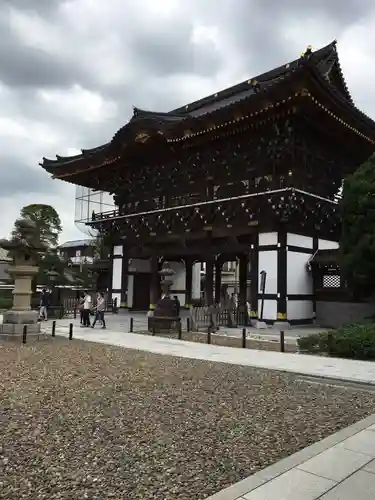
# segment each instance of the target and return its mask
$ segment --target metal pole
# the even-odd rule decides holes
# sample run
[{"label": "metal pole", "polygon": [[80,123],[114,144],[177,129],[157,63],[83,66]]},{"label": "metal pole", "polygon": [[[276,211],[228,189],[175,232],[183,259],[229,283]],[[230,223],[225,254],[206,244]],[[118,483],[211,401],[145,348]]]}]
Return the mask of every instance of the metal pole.
[{"label": "metal pole", "polygon": [[179,321],[178,326],[178,339],[181,340],[182,338],[182,328],[181,321]]},{"label": "metal pole", "polygon": [[129,327],[130,333],[133,333],[134,329],[134,320],[132,316],[130,319],[130,329]]},{"label": "metal pole", "polygon": [[26,344],[27,340],[27,325],[24,325],[23,328],[22,343],[25,344]]},{"label": "metal pole", "polygon": [[211,327],[209,326],[207,330],[207,344],[211,344]]},{"label": "metal pole", "polygon": [[246,348],[246,328],[243,328],[242,331],[242,348]]},{"label": "metal pole", "polygon": [[69,340],[72,340],[73,336],[73,323],[70,323],[69,328]]},{"label": "metal pole", "polygon": [[187,328],[187,332],[190,332],[190,319],[188,316],[186,322]]},{"label": "metal pole", "polygon": [[285,352],[285,338],[284,331],[280,331],[280,352]]},{"label": "metal pole", "polygon": [[55,337],[56,323],[56,321],[53,321],[52,324],[52,334],[51,332],[52,337]]}]

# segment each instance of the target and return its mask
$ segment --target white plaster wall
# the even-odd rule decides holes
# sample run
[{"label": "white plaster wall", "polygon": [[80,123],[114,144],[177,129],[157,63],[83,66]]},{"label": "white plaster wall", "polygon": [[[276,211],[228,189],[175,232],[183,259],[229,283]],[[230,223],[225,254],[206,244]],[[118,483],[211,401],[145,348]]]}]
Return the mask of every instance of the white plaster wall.
[{"label": "white plaster wall", "polygon": [[[121,289],[122,277],[122,259],[120,258],[115,258],[113,259],[112,280],[112,289]],[[114,298],[114,296],[112,293],[112,298]]]},{"label": "white plaster wall", "polygon": [[311,273],[308,272],[307,267],[307,263],[311,255],[304,253],[287,251],[287,294],[313,294],[313,282]]},{"label": "white plaster wall", "polygon": [[129,275],[128,278],[127,300],[128,307],[131,308],[133,305],[133,300],[134,282],[134,275]]},{"label": "white plaster wall", "polygon": [[176,290],[182,290],[186,288],[186,277],[185,264],[182,262],[173,262],[169,261],[169,265],[170,267],[175,273],[171,278],[171,279],[173,283],[171,287],[171,290],[175,289]]},{"label": "white plaster wall", "polygon": [[287,245],[295,246],[300,247],[309,248],[313,249],[313,238],[311,237],[301,235],[292,233],[287,233]]},{"label": "white plaster wall", "polygon": [[288,320],[312,319],[313,315],[313,301],[300,301],[288,300],[287,303],[287,316]]},{"label": "white plaster wall", "polygon": [[129,272],[146,273],[150,273],[151,271],[151,263],[149,259],[129,259]]},{"label": "white plaster wall", "polygon": [[123,254],[123,246],[121,245],[115,245],[113,248],[113,255],[118,256],[122,256]]},{"label": "white plaster wall", "polygon": [[174,290],[186,290],[186,277],[185,264],[182,262],[177,262],[169,261],[170,268],[174,270],[175,274],[171,277],[172,283],[170,290],[172,295],[176,295],[180,302],[181,306],[184,306],[186,302],[186,293],[174,293]]},{"label": "white plaster wall", "polygon": [[[263,316],[263,320],[270,320],[275,321],[277,318],[277,300],[265,300],[264,303]],[[258,299],[258,313],[260,319],[261,311],[262,301]]]},{"label": "white plaster wall", "polygon": [[192,299],[200,299],[201,295],[201,264],[200,262],[193,264],[192,275]]},{"label": "white plaster wall", "polygon": [[117,305],[119,308],[121,301],[121,294],[119,293],[112,293],[112,300],[118,299],[117,300]]},{"label": "white plaster wall", "polygon": [[180,306],[184,306],[185,304],[185,294],[173,293],[172,291],[172,295],[175,296],[177,296],[179,300],[180,304]]},{"label": "white plaster wall", "polygon": [[259,239],[258,241],[259,245],[276,245],[278,242],[278,236],[277,232],[269,232],[265,233],[260,233],[259,235]]},{"label": "white plaster wall", "polygon": [[319,239],[318,242],[318,248],[319,250],[332,249],[338,249],[339,247],[339,243],[334,241]]},{"label": "white plaster wall", "polygon": [[[266,283],[265,294],[277,294],[277,278],[278,264],[277,259],[278,253],[275,249],[271,251],[259,251],[259,273],[264,270],[267,274]],[[261,292],[261,281],[259,276],[259,292]]]}]

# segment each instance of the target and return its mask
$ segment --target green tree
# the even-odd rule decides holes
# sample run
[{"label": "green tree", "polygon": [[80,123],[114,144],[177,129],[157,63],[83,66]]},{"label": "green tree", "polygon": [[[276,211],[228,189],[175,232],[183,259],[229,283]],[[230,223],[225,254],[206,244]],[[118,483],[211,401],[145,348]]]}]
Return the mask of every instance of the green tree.
[{"label": "green tree", "polygon": [[[41,241],[49,248],[57,246],[58,238],[62,230],[61,220],[56,210],[52,206],[43,204],[32,204],[23,207],[21,210],[20,218],[33,221],[36,225]],[[19,231],[16,225],[11,235],[16,237]]]},{"label": "green tree", "polygon": [[375,290],[375,156],[372,156],[352,175],[344,181],[343,192],[339,207],[342,224],[342,231],[340,245],[340,265],[343,277],[347,282],[351,290],[359,297],[365,297],[371,295]]}]

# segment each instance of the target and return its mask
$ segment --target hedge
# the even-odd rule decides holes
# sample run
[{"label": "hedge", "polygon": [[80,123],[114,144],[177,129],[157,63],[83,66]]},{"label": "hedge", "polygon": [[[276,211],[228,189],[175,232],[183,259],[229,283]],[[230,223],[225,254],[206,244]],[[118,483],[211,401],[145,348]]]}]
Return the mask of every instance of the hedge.
[{"label": "hedge", "polygon": [[13,297],[0,297],[0,310],[6,310],[11,308],[13,304]]},{"label": "hedge", "polygon": [[313,354],[320,353],[338,357],[365,360],[375,360],[375,323],[369,323],[367,324],[357,324],[346,326],[330,332],[325,332],[311,335],[298,339],[298,344],[301,351]]}]

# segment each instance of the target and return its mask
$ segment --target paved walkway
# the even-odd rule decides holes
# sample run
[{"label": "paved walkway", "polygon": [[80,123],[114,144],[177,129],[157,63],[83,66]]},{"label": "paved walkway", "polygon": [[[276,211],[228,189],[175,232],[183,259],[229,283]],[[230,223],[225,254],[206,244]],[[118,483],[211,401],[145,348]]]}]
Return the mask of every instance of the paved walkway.
[{"label": "paved walkway", "polygon": [[256,473],[244,480],[212,496],[208,500],[373,500],[375,496],[375,414],[366,419],[336,433],[267,468]]},{"label": "paved walkway", "polygon": [[[371,362],[350,360],[304,355],[235,348],[203,344],[160,337],[112,331],[111,329],[103,330],[99,328],[94,330],[90,328],[80,328],[77,319],[74,323],[74,338],[90,341],[120,346],[127,348],[161,354],[177,356],[187,358],[213,361],[282,371],[306,375],[342,380],[359,383],[366,383],[375,385],[375,363]],[[67,336],[69,324],[73,320],[60,320],[56,332],[59,335]],[[46,322],[47,331],[50,332],[51,322]]]}]

